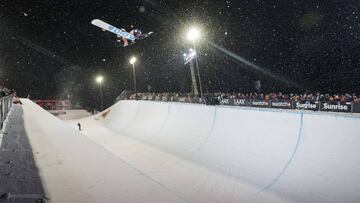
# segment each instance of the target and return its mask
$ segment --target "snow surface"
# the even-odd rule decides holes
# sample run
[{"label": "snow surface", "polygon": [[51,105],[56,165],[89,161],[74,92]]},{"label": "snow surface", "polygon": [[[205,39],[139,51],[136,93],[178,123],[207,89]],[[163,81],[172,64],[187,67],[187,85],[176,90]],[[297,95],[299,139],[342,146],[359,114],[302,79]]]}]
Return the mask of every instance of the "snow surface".
[{"label": "snow surface", "polygon": [[108,202],[142,202],[146,203],[151,202],[187,202],[173,192],[169,190],[158,182],[145,174],[129,165],[128,163],[106,150],[65,123],[44,110],[28,99],[22,99],[23,116],[25,128],[45,190],[51,202],[70,202],[74,203],[79,202],[95,202],[99,203]]},{"label": "snow surface", "polygon": [[76,110],[53,110],[47,111],[55,115],[58,114],[57,117],[61,119],[62,120],[71,120],[80,119],[86,117],[93,115],[92,114],[84,109],[80,109]]},{"label": "snow surface", "polygon": [[[360,116],[288,111],[269,111],[265,109],[247,109],[231,107],[144,101],[121,101],[98,115],[79,120],[68,121],[76,129],[76,123],[80,122],[83,129],[82,133],[127,164],[131,168],[160,185],[170,194],[186,202],[352,202],[358,202],[360,198],[360,159],[358,155],[360,151]],[[125,202],[137,202],[130,198]],[[129,176],[130,182],[122,183],[126,185],[133,182]],[[145,199],[146,195],[141,193]]]},{"label": "snow surface", "polygon": [[[357,202],[360,198],[360,159],[358,155],[360,150],[360,117],[339,115],[281,111],[276,112],[263,110],[208,106],[203,105],[142,101],[121,101],[98,115],[78,120],[63,122],[27,99],[22,99],[22,105],[25,130],[28,137],[45,191],[51,202],[124,202],[128,203],[149,202],[249,202]],[[84,130],[79,132],[76,125],[77,121],[81,123]]]}]

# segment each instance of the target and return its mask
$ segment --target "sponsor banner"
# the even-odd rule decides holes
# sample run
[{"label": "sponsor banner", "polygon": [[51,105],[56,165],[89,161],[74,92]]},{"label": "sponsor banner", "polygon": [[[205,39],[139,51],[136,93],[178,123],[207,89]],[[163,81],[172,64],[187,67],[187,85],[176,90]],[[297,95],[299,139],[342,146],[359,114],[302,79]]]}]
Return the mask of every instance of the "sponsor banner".
[{"label": "sponsor banner", "polygon": [[[303,110],[321,111],[344,112],[349,112],[360,113],[360,102],[348,102],[344,103],[338,102],[324,102],[324,103],[316,101],[294,101],[290,100],[274,101],[257,100],[245,99],[232,99],[222,98],[224,99],[214,98],[219,101],[216,103],[221,105],[242,106],[248,106],[266,108],[290,109]],[[167,102],[172,102],[195,103],[203,103],[202,99],[198,97],[180,96],[142,96],[141,99],[144,100],[160,101]],[[35,102],[44,107],[59,107],[65,108],[69,106],[69,102],[66,100],[35,100]],[[49,109],[55,109],[51,108]]]},{"label": "sponsor banner", "polygon": [[281,101],[271,101],[271,108],[286,109],[292,109],[292,101],[290,100],[283,100]]},{"label": "sponsor banner", "polygon": [[220,105],[225,105],[242,106],[251,106],[251,100],[247,99],[220,99],[219,102]]},{"label": "sponsor banner", "polygon": [[251,100],[247,99],[233,99],[233,105],[238,106],[251,106]]},{"label": "sponsor banner", "polygon": [[220,99],[219,101],[220,105],[234,105],[234,104],[232,99]]},{"label": "sponsor banner", "polygon": [[321,107],[320,109],[321,111],[325,111],[342,112],[351,112],[351,102],[342,103],[338,102],[331,102],[333,103],[327,102],[323,102],[325,103],[321,103]]},{"label": "sponsor banner", "polygon": [[320,103],[315,101],[297,101],[295,102],[294,100],[294,109],[301,110],[307,110],[318,111],[320,107]]},{"label": "sponsor banner", "polygon": [[352,112],[356,113],[360,113],[360,101],[356,102],[353,102],[353,111]]},{"label": "sponsor banner", "polygon": [[251,106],[256,107],[263,107],[267,108],[265,107],[269,108],[270,107],[270,103],[269,101],[259,100],[252,100],[251,102]]},{"label": "sponsor banner", "polygon": [[201,99],[197,97],[173,97],[172,96],[171,101],[177,102],[190,103],[200,103],[201,101]]}]

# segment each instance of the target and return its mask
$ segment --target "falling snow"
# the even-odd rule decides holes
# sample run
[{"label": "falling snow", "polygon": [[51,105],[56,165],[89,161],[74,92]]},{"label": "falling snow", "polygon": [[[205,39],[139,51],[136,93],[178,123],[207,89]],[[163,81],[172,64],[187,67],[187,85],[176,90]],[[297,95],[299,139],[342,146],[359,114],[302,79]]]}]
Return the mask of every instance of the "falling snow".
[{"label": "falling snow", "polygon": [[[96,74],[101,73],[105,75],[108,88],[103,91],[110,101],[125,89],[132,89],[132,73],[128,62],[129,56],[138,55],[137,67],[138,89],[145,92],[150,84],[152,91],[188,92],[190,88],[189,83],[189,68],[183,64],[182,54],[193,45],[186,41],[184,35],[189,24],[194,23],[202,28],[204,40],[197,42],[200,69],[205,81],[209,81],[203,87],[208,91],[253,91],[253,81],[261,80],[265,91],[290,91],[355,92],[359,93],[360,79],[360,63],[359,54],[360,32],[359,5],[357,1],[351,0],[346,3],[331,1],[270,1],[261,0],[253,1],[213,0],[181,2],[168,0],[126,1],[71,1],[67,3],[57,0],[42,4],[32,1],[16,1],[4,0],[0,5],[1,20],[0,51],[0,85],[9,86],[24,95],[31,94],[43,98],[54,98],[70,89],[84,100],[90,95],[95,95],[96,87],[91,79]],[[101,31],[89,23],[94,18],[102,19],[114,25],[129,31],[132,27],[147,31],[154,31],[154,37],[140,41],[133,46],[124,48],[116,42],[116,36],[110,33]],[[267,76],[234,59],[210,46],[208,42],[212,42],[268,71],[300,84],[302,88],[295,88]],[[75,82],[81,86],[75,90]]]}]

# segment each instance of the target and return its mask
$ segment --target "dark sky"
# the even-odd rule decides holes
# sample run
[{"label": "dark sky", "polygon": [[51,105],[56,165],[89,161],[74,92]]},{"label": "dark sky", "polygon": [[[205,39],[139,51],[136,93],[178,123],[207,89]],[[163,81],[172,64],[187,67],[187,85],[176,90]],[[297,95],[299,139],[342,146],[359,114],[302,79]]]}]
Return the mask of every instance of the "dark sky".
[{"label": "dark sky", "polygon": [[[86,104],[97,99],[98,89],[94,82],[95,74],[102,73],[105,77],[105,95],[108,105],[123,89],[132,89],[132,71],[128,61],[130,55],[137,55],[140,61],[136,67],[139,91],[146,91],[150,86],[152,91],[160,92],[165,91],[186,92],[190,91],[190,72],[188,67],[183,65],[182,53],[191,46],[184,38],[184,34],[190,25],[196,24],[202,28],[205,40],[198,42],[200,67],[205,91],[240,91],[245,92],[254,91],[254,81],[261,80],[263,92],[275,91],[288,92],[320,91],[324,93],[360,93],[360,45],[360,0],[293,0],[289,1],[271,0],[200,0],[185,1],[165,0],[109,0],[105,1],[65,0],[1,0],[0,5],[0,84],[16,90],[22,97],[30,94],[32,98],[62,98],[68,91],[72,97],[79,99]],[[154,35],[130,47],[122,48],[117,44],[115,35],[108,32],[103,32],[89,23],[96,18],[101,19],[118,27],[130,30],[131,25],[146,32],[155,31]],[[248,66],[211,46],[209,42],[222,47],[235,54],[252,62],[266,72],[270,72],[274,77]],[[284,78],[298,86],[282,82]]]}]

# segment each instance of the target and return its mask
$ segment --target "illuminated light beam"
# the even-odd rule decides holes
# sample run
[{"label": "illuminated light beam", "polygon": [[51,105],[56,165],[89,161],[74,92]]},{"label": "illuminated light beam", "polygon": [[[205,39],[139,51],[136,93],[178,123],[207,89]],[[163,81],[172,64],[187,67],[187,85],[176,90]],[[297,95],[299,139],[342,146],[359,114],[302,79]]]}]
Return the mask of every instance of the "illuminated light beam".
[{"label": "illuminated light beam", "polygon": [[11,34],[5,32],[3,36],[5,36],[7,38],[14,40],[14,41],[26,46],[26,47],[30,48],[35,51],[54,60],[60,64],[68,66],[72,66],[74,64],[69,61],[59,56],[58,56],[52,52],[30,41],[24,38],[17,36],[13,34],[9,35]]},{"label": "illuminated light beam", "polygon": [[53,59],[59,63],[65,65],[69,65],[73,64],[69,62],[63,58],[58,56],[52,52],[34,43],[24,39],[20,39],[23,44],[28,47],[33,49],[38,52],[48,57]]},{"label": "illuminated light beam", "polygon": [[236,54],[214,43],[210,41],[207,41],[207,43],[217,50],[229,56],[237,61],[238,61],[254,69],[255,70],[260,72],[275,79],[292,86],[297,88],[302,89],[302,87],[296,83],[288,80],[279,76],[278,76],[271,72],[255,64]]}]

